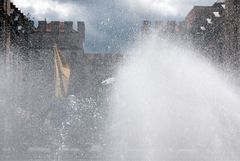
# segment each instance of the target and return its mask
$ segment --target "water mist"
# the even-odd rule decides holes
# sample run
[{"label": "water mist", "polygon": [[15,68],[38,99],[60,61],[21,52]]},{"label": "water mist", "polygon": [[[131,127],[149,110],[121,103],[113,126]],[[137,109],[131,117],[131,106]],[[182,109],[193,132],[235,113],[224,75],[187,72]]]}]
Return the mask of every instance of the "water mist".
[{"label": "water mist", "polygon": [[240,154],[238,149],[240,148],[240,142],[238,138],[240,135],[240,104],[239,95],[235,92],[235,88],[223,77],[223,73],[219,71],[211,64],[190,50],[157,38],[152,38],[139,44],[127,53],[131,56],[119,70],[116,79],[113,92],[111,108],[110,126],[112,155],[120,160],[128,161],[133,160],[155,161],[156,160],[178,160],[182,161],[197,160],[201,161],[206,160],[227,160],[240,159]]}]

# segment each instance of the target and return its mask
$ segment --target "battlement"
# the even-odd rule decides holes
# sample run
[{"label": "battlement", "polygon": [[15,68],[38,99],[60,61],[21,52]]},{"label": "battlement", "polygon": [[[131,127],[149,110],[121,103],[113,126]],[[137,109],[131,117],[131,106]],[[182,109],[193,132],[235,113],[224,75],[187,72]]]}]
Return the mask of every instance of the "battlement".
[{"label": "battlement", "polygon": [[73,27],[73,22],[71,21],[66,21],[62,22],[58,21],[53,21],[49,22],[45,21],[39,21],[36,30],[32,32],[29,36],[29,41],[32,43],[29,43],[31,48],[36,49],[40,48],[45,49],[50,49],[56,43],[58,44],[59,48],[64,49],[83,49],[83,44],[85,37],[85,26],[84,22],[77,22],[77,29],[76,31]]},{"label": "battlement", "polygon": [[52,21],[48,23],[47,21],[38,21],[38,25],[37,30],[39,32],[47,32],[56,34],[57,33],[74,33],[78,32],[82,34],[85,33],[85,26],[84,22],[77,22],[78,26],[77,30],[78,31],[74,30],[73,26],[73,22],[71,21],[66,21],[62,22],[58,21]]},{"label": "battlement", "polygon": [[156,32],[169,33],[173,34],[176,33],[181,32],[184,28],[185,23],[184,22],[168,21],[149,21],[145,20],[143,23],[142,29],[142,33],[144,34],[148,34],[152,32]]},{"label": "battlement", "polygon": [[151,30],[151,21],[145,20],[144,22],[143,20],[142,33],[145,34],[149,34]]}]

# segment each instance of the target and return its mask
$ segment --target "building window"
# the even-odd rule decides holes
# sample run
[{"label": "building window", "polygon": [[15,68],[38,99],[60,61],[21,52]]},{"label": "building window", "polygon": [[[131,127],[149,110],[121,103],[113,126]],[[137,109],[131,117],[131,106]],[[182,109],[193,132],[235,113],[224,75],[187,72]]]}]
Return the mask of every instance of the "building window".
[{"label": "building window", "polygon": [[240,0],[239,2],[239,0],[234,0],[233,3],[235,5],[239,5]]},{"label": "building window", "polygon": [[236,51],[238,51],[238,29],[237,25],[234,29],[234,43],[233,41]]}]

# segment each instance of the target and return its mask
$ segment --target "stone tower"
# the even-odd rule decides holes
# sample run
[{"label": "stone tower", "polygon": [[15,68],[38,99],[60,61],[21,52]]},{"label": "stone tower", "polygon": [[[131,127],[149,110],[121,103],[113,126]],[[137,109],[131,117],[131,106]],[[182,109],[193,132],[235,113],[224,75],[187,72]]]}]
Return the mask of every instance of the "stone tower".
[{"label": "stone tower", "polygon": [[240,15],[240,1],[238,0],[226,0],[225,3],[226,7],[225,12],[225,46],[226,50],[225,57],[226,63],[232,65],[230,66],[237,70],[238,70],[240,66]]}]

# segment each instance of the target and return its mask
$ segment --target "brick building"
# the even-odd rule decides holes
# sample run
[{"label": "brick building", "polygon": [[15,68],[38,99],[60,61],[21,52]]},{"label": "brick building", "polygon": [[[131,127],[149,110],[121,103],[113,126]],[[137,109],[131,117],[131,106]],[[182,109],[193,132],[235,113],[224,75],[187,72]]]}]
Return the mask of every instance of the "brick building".
[{"label": "brick building", "polygon": [[240,12],[240,1],[236,0],[226,0],[225,5],[226,5],[225,16],[225,47],[226,51],[224,56],[226,60],[230,60],[227,63],[231,65],[235,69],[239,71],[240,65],[240,16],[239,18]]},{"label": "brick building", "polygon": [[236,0],[218,0],[211,6],[194,6],[185,18],[185,21],[179,23],[172,21],[158,21],[153,24],[149,21],[144,21],[143,25],[142,30],[143,35],[149,34],[153,31],[159,33],[159,35],[168,38],[174,37],[174,39],[177,37],[190,43],[191,43],[194,48],[213,61],[223,65],[225,67],[229,68],[239,74],[240,66],[240,47],[239,45],[240,33],[239,29],[240,25],[240,1]]},{"label": "brick building", "polygon": [[211,59],[217,62],[223,62],[224,44],[225,44],[224,33],[224,29],[225,13],[224,15],[225,6],[224,2],[220,1],[215,2],[212,6],[195,6],[189,13],[186,17],[185,20],[186,24],[186,28],[188,35],[189,40],[193,43],[192,44],[204,54]]},{"label": "brick building", "polygon": [[187,26],[187,30],[191,40],[195,46],[205,53],[209,57],[218,62],[222,63],[225,67],[229,67],[237,73],[239,73],[240,62],[239,43],[239,29],[240,25],[239,21],[240,7],[240,2],[237,0],[219,0],[211,6],[195,6],[187,16],[185,20]]}]

